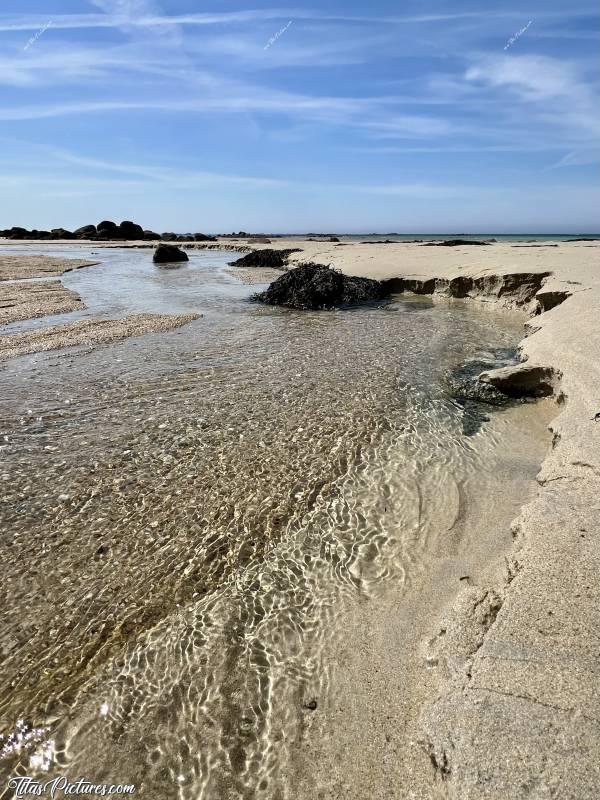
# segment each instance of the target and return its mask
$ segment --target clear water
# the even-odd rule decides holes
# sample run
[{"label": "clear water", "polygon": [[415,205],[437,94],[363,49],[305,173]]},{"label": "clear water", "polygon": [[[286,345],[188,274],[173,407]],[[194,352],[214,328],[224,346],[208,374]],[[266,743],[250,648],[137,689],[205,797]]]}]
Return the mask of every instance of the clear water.
[{"label": "clear water", "polygon": [[62,280],[88,304],[84,312],[10,326],[14,330],[90,316],[119,316],[140,311],[201,313],[203,317],[174,332],[142,337],[90,351],[48,353],[8,362],[3,368],[0,424],[3,491],[0,543],[3,571],[0,587],[0,780],[11,774],[84,776],[96,782],[133,783],[143,798],[291,798],[287,771],[302,720],[325,695],[332,665],[325,660],[326,644],[341,636],[347,608],[391,592],[401,598],[416,578],[447,546],[442,535],[465,510],[459,500],[464,482],[498,489],[501,473],[531,481],[540,455],[534,447],[530,459],[510,454],[527,440],[502,411],[470,438],[463,434],[463,411],[447,396],[443,376],[455,365],[516,344],[522,335],[522,318],[455,301],[433,305],[427,298],[400,298],[385,307],[316,314],[258,306],[247,301],[252,290],[226,272],[227,253],[190,253],[190,263],[167,271],[152,265],[149,251],[102,250],[102,265],[66,274]]}]

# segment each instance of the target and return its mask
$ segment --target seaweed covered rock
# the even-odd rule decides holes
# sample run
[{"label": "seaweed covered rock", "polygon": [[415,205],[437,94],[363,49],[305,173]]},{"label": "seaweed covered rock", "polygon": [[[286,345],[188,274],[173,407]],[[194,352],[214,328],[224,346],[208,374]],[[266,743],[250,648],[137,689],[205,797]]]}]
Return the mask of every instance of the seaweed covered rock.
[{"label": "seaweed covered rock", "polygon": [[279,305],[306,310],[326,309],[379,300],[385,297],[387,293],[382,283],[370,279],[345,275],[329,267],[312,263],[307,263],[286,272],[274,281],[264,292],[254,295],[254,300],[271,305]]},{"label": "seaweed covered rock", "polygon": [[187,261],[189,260],[187,253],[181,250],[177,246],[164,244],[160,243],[156,248],[154,252],[153,259],[154,263],[169,263]]},{"label": "seaweed covered rock", "polygon": [[496,240],[483,241],[479,240],[457,239],[452,239],[439,242],[428,242],[422,246],[441,246],[452,247],[469,245],[472,246],[486,246]]},{"label": "seaweed covered rock", "polygon": [[300,247],[291,249],[283,249],[279,250],[273,249],[262,249],[253,251],[242,257],[232,262],[228,265],[245,268],[261,268],[282,269],[286,265],[288,257],[291,253],[300,251]]}]

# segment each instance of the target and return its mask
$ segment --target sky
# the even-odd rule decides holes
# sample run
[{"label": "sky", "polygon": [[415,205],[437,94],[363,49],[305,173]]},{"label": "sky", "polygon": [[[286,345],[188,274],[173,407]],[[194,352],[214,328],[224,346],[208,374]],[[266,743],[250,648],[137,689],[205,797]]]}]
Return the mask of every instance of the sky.
[{"label": "sky", "polygon": [[130,219],[159,232],[286,232],[587,233],[600,231],[600,7],[593,0],[523,0],[476,3],[470,1],[317,0],[286,6],[270,1],[192,0],[4,0],[0,16],[0,227],[72,228],[106,219]]}]

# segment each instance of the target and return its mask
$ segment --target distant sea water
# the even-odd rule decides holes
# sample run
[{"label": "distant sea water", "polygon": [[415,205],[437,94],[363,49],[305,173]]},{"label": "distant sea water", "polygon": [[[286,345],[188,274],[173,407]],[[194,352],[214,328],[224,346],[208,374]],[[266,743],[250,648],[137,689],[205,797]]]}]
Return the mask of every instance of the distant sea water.
[{"label": "distant sea water", "polygon": [[513,242],[530,241],[535,242],[554,241],[566,241],[572,239],[585,238],[600,239],[600,233],[553,234],[519,233],[504,234],[490,233],[470,234],[460,233],[408,233],[404,234],[390,233],[344,234],[340,233],[322,234],[306,234],[290,235],[289,238],[302,238],[311,237],[320,238],[332,236],[336,236],[343,241],[368,241],[389,240],[401,242],[416,240],[429,241],[454,239],[483,240],[494,239],[498,242]]}]

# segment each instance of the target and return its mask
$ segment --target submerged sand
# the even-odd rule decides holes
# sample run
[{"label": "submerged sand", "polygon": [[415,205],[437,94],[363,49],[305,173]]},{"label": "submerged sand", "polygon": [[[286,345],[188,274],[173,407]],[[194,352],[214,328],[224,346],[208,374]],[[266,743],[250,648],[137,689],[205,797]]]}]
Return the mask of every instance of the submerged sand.
[{"label": "submerged sand", "polygon": [[177,315],[139,314],[116,320],[97,319],[85,320],[0,337],[0,361],[28,354],[85,345],[95,346],[117,341],[129,337],[172,330],[198,318],[198,314]]}]

